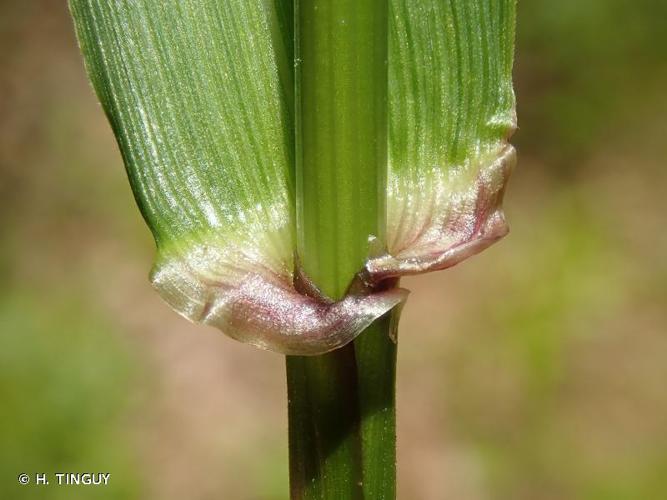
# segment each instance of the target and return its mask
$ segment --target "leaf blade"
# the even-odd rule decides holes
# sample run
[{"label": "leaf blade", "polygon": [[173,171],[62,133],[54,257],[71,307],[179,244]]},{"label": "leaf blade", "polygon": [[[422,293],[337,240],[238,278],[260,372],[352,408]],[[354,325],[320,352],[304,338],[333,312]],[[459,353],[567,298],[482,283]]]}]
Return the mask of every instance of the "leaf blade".
[{"label": "leaf blade", "polygon": [[487,2],[416,0],[392,0],[390,21],[389,98],[389,149],[387,254],[371,258],[365,267],[373,280],[379,281],[388,277],[421,273],[446,268],[485,248],[506,234],[507,228],[502,210],[503,193],[514,163],[514,150],[507,142],[515,127],[515,100],[512,83],[515,0],[494,0]]},{"label": "leaf blade", "polygon": [[288,0],[262,2],[178,0],[70,0],[70,7],[89,75],[115,133],[137,202],[154,236],[158,250],[151,276],[152,284],[176,311],[192,321],[215,326],[230,336],[256,346],[288,354],[311,355],[327,352],[346,344],[375,319],[405,298],[403,289],[368,296],[350,295],[337,303],[300,294],[294,287],[294,157],[291,25],[292,3]]},{"label": "leaf blade", "polygon": [[140,206],[160,246],[186,235],[240,231],[248,233],[247,222],[264,227],[259,218],[275,213],[276,226],[290,226],[291,217],[291,142],[286,92],[279,85],[279,65],[274,56],[271,12],[262,3],[234,1],[224,3],[168,0],[164,2],[145,0],[122,2],[74,0],[71,4],[81,44],[93,83],[114,129]]}]

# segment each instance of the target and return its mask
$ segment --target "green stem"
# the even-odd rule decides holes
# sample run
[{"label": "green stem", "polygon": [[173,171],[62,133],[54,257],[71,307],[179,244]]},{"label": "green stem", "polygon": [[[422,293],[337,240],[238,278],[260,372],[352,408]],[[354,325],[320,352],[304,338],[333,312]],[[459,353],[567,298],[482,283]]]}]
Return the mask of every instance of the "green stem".
[{"label": "green stem", "polygon": [[[304,271],[325,294],[335,299],[340,299],[368,256],[368,239],[371,234],[384,239],[385,218],[387,111],[387,27],[388,3],[384,0],[297,0],[295,7],[296,42],[297,202],[298,251]],[[313,358],[288,357],[287,364],[289,407],[290,475],[292,499],[390,499],[395,497],[395,427],[394,398],[396,346],[389,338],[390,317],[374,322],[353,344],[329,354]]]},{"label": "green stem", "polygon": [[366,330],[354,343],[356,353],[358,386],[361,420],[363,487],[366,499],[379,499],[390,500],[396,498],[396,447],[395,382],[397,345],[390,337],[390,333],[395,333],[398,320],[398,313],[394,312],[377,321]]}]

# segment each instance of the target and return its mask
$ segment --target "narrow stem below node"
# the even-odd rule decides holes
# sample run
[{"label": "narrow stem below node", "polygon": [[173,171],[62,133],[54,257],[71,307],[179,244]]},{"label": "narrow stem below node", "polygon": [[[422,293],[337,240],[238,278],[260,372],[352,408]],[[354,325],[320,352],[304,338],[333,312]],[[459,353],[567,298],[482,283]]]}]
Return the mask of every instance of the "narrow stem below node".
[{"label": "narrow stem below node", "polygon": [[[304,271],[326,295],[338,299],[342,297],[350,282],[369,256],[368,239],[372,235],[384,240],[385,225],[387,150],[387,48],[388,2],[379,0],[297,0],[295,6],[296,128],[297,230],[298,252]],[[289,410],[290,474],[292,499],[390,499],[395,497],[395,429],[394,398],[396,346],[388,337],[392,319],[388,315],[374,323],[353,344],[327,355],[313,358],[288,357],[287,362]]]}]

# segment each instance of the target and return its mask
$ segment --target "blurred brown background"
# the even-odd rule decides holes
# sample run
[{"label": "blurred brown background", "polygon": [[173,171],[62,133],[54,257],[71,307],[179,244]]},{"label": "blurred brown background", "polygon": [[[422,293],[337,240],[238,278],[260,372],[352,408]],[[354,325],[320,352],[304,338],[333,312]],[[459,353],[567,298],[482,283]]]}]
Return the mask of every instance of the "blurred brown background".
[{"label": "blurred brown background", "polygon": [[[667,168],[667,2],[646,0],[520,1],[516,74],[520,129],[514,138],[521,158],[506,203],[513,234],[487,252],[451,270],[405,281],[414,290],[402,322],[398,377],[400,498],[410,499],[483,500],[618,500],[667,498]],[[133,201],[112,134],[86,80],[65,3],[48,0],[2,0],[0,12],[0,499],[281,499],[287,496],[285,384],[283,358],[237,344],[212,329],[192,327],[167,308],[146,281],[154,247]],[[108,488],[18,486],[19,472],[111,471],[111,484]]]}]

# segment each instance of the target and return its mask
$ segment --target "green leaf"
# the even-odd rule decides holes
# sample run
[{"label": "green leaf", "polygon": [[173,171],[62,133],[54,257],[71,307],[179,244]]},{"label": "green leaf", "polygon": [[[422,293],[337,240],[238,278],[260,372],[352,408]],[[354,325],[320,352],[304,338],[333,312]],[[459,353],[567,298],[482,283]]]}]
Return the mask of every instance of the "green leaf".
[{"label": "green leaf", "polygon": [[283,86],[279,77],[281,66],[288,64],[278,13],[269,2],[152,0],[125,1],[109,0],[73,0],[71,5],[81,45],[92,81],[117,137],[138,202],[162,252],[168,252],[185,242],[199,242],[213,235],[232,234],[251,235],[255,227],[268,228],[275,234],[271,249],[277,257],[292,247],[292,190],[290,181],[293,149],[289,108],[286,104],[291,96],[291,88]]},{"label": "green leaf", "polygon": [[516,125],[511,75],[513,52],[515,0],[306,0],[294,3],[290,0],[69,0],[91,81],[116,134],[136,199],[157,243],[157,255],[150,279],[169,305],[188,319],[218,327],[228,335],[253,345],[291,355],[331,354],[312,358],[288,357],[288,375],[292,493],[295,498],[393,498],[395,494],[395,437],[394,386],[398,311],[384,315],[404,300],[408,292],[396,287],[400,276],[450,267],[494,242],[508,232],[501,203],[515,156],[508,140]]},{"label": "green leaf", "polygon": [[514,163],[514,149],[507,142],[516,126],[512,73],[516,0],[487,0],[478,2],[466,0],[392,0],[390,4],[389,67],[389,162],[387,212],[387,253],[367,261],[366,269],[372,281],[447,268],[482,250],[506,234],[508,230],[502,210],[504,188]]},{"label": "green leaf", "polygon": [[[486,247],[508,232],[501,205],[515,150],[506,143],[516,124],[511,79],[515,0],[391,0],[388,31],[388,165],[376,184],[387,206],[374,207],[382,221],[373,235],[379,238],[358,278],[369,286],[341,296],[352,271],[337,274],[335,287],[325,287],[338,302],[316,293],[305,294],[295,289],[296,205],[312,212],[304,218],[316,222],[319,199],[295,199],[295,144],[312,130],[295,129],[293,42],[293,8],[291,0],[251,2],[244,0],[70,0],[71,11],[90,78],[117,137],[137,202],[157,242],[157,255],[150,279],[173,309],[193,321],[214,325],[238,340],[288,354],[319,354],[347,344],[375,319],[405,299],[406,292],[395,288],[372,293],[372,287],[388,278],[449,267]],[[356,224],[351,207],[337,224]],[[326,168],[336,175],[345,171],[334,160]],[[346,255],[345,241],[336,241],[336,256]],[[317,275],[330,272],[308,264],[307,272]],[[363,254],[354,249],[355,262],[363,261]],[[343,144],[352,131],[342,131]],[[361,180],[361,190],[373,187]],[[360,183],[349,177],[350,186]]]},{"label": "green leaf", "polygon": [[369,324],[404,298],[404,291],[394,290],[376,295],[349,295],[339,303],[298,293],[293,286],[294,262],[294,180],[293,89],[291,1],[253,2],[242,0],[71,0],[70,5],[89,76],[116,135],[137,202],[155,238],[158,252],[150,279],[166,301],[179,313],[194,321],[216,326],[232,337],[257,346],[290,354],[318,354],[345,345]]}]

